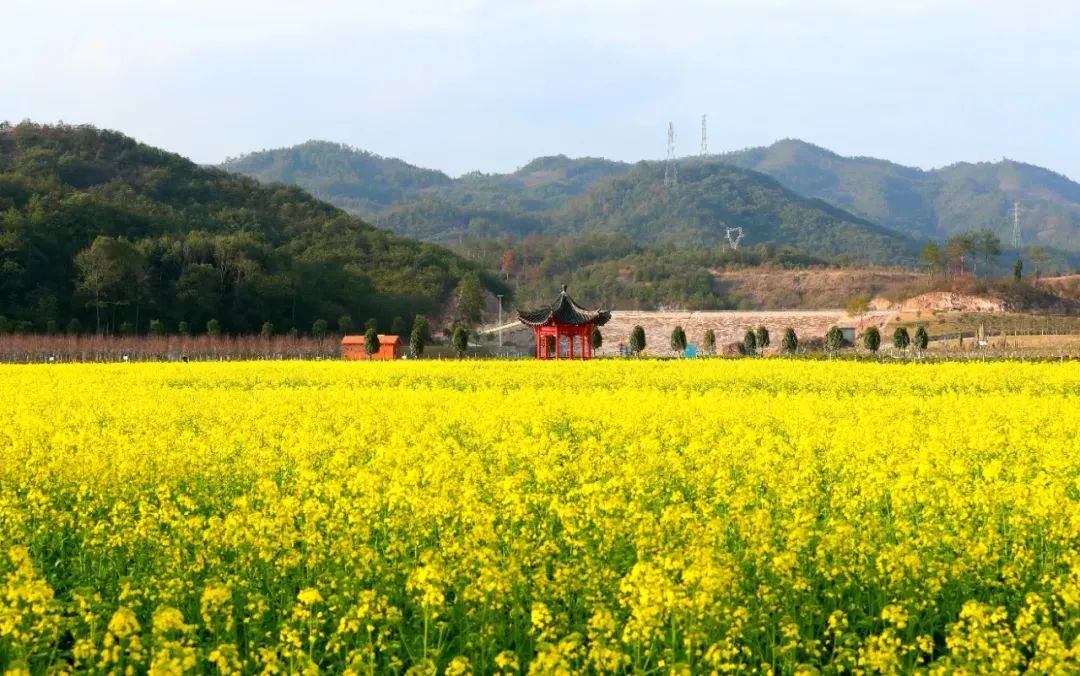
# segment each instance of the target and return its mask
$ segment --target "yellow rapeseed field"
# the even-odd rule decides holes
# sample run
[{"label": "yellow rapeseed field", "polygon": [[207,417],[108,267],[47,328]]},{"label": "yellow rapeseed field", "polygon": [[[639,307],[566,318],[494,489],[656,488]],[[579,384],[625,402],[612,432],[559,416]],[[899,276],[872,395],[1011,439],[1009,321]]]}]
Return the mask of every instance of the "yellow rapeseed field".
[{"label": "yellow rapeseed field", "polygon": [[966,670],[970,673],[1080,671],[1080,365],[1019,363],[903,365],[775,360],[714,361],[286,363],[28,366],[0,370],[0,670],[142,672],[558,673],[647,671],[651,673]]}]

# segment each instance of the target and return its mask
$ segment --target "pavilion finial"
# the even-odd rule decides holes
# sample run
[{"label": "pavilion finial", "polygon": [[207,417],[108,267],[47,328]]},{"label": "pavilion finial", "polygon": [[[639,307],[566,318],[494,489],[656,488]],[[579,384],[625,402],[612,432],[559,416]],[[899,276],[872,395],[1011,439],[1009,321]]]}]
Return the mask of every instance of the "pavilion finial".
[{"label": "pavilion finial", "polygon": [[564,295],[567,291],[567,286],[568,285],[564,284],[562,286],[562,292]]}]

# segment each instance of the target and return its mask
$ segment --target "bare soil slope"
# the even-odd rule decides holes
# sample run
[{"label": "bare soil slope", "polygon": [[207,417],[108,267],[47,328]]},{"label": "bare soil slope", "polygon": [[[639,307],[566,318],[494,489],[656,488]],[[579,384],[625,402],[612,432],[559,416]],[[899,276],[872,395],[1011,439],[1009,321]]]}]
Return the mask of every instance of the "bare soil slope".
[{"label": "bare soil slope", "polygon": [[843,308],[854,297],[862,294],[898,301],[902,290],[916,284],[924,277],[921,273],[883,269],[818,269],[788,270],[759,268],[733,271],[711,270],[718,288],[730,298],[738,298],[738,308],[767,310],[794,309]]}]

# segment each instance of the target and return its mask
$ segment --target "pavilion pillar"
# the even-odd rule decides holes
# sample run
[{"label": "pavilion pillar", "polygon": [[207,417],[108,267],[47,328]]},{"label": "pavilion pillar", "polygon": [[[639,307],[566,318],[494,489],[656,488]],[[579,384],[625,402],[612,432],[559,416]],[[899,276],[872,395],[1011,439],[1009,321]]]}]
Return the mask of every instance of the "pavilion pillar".
[{"label": "pavilion pillar", "polygon": [[561,358],[561,337],[558,324],[555,324],[555,359],[558,360]]},{"label": "pavilion pillar", "polygon": [[573,361],[575,354],[574,345],[576,336],[576,331],[568,336],[568,358]]}]

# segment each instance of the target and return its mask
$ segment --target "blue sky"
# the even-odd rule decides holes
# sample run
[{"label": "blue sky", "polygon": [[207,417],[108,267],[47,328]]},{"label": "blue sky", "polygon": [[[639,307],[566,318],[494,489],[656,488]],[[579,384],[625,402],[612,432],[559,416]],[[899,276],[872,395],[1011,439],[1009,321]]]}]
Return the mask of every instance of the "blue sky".
[{"label": "blue sky", "polygon": [[922,167],[1006,157],[1040,164],[1080,180],[1080,39],[1080,2],[980,0],[672,0],[424,1],[126,0],[3,0],[4,42],[0,47],[0,119],[84,123],[108,127],[203,162],[316,138],[342,142],[449,172],[512,170],[538,155],[561,153],[631,160],[664,156],[668,120],[676,124],[679,154],[697,153],[700,114],[709,114],[709,149],[717,153],[795,136],[849,155],[872,155]]}]

